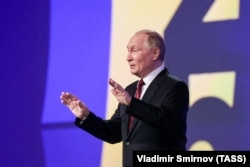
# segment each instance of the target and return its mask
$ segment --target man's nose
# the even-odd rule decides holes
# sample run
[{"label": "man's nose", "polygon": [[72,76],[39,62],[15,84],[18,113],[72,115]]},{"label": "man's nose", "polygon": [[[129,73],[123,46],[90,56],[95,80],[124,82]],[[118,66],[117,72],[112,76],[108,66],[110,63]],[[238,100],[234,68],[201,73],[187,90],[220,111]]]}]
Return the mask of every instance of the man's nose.
[{"label": "man's nose", "polygon": [[127,61],[131,61],[132,59],[130,51],[129,53],[128,51],[126,59]]}]

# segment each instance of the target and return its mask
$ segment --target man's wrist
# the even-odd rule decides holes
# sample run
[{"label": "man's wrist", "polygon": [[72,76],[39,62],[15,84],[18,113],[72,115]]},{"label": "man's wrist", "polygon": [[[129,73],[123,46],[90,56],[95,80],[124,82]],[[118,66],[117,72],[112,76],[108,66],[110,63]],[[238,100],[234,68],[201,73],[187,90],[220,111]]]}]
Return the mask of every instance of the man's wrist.
[{"label": "man's wrist", "polygon": [[89,116],[89,112],[86,113],[86,114],[80,117],[78,117],[80,120],[80,124],[82,124],[87,118]]},{"label": "man's wrist", "polygon": [[80,125],[83,124],[84,121],[86,120],[87,116],[83,116],[85,117],[79,118],[80,120]]},{"label": "man's wrist", "polygon": [[126,100],[126,105],[129,106],[131,102],[132,98],[133,97],[129,96],[127,102]]}]

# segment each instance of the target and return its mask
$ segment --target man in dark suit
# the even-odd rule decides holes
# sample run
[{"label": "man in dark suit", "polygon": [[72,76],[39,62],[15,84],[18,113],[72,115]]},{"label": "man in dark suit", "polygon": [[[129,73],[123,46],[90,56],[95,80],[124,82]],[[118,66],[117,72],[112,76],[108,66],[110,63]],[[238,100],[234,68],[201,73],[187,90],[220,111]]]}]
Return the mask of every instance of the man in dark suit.
[{"label": "man in dark suit", "polygon": [[[189,101],[189,92],[186,84],[175,77],[171,76],[164,65],[165,46],[163,38],[156,32],[149,30],[142,30],[135,33],[133,37],[129,41],[127,48],[128,49],[127,60],[130,67],[130,72],[140,78],[140,82],[136,81],[125,88],[110,78],[109,84],[113,87],[112,92],[119,103],[117,110],[109,120],[103,120],[88,109],[88,107],[75,96],[67,92],[62,92],[61,99],[62,103],[69,107],[69,108],[76,117],[75,124],[98,138],[110,143],[114,143],[123,142],[123,167],[133,167],[133,162],[132,157],[133,151],[152,150],[186,150],[186,123]],[[138,97],[139,87],[141,87],[140,92]]]}]

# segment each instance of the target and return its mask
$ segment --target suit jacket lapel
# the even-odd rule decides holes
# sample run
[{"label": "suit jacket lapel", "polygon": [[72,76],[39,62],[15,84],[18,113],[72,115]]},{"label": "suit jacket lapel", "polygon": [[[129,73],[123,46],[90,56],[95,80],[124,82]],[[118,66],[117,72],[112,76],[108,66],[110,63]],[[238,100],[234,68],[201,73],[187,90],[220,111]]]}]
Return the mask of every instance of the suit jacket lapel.
[{"label": "suit jacket lapel", "polygon": [[161,71],[151,83],[145,93],[142,99],[142,101],[147,102],[145,103],[149,103],[151,99],[158,89],[159,87],[159,82],[160,84],[165,77],[167,75],[165,74],[169,72],[167,70],[165,67],[165,69]]},{"label": "suit jacket lapel", "polygon": [[[128,134],[127,138],[129,138],[130,135],[129,135],[131,132],[134,126],[134,124],[132,124],[132,127],[130,131],[129,128],[129,117],[131,116],[127,115],[125,119],[125,123],[127,126],[127,136]],[[135,81],[137,82],[134,82],[131,89],[127,91],[129,92],[128,93],[132,96],[134,96],[134,95],[136,91],[137,83],[139,81]],[[134,120],[135,122],[135,119]]]},{"label": "suit jacket lapel", "polygon": [[[158,89],[159,87],[159,83],[163,80],[166,75],[166,72],[168,75],[168,71],[165,67],[165,69],[159,73],[149,86],[144,95],[142,98],[142,102],[143,101],[147,103],[150,102],[151,99]],[[130,131],[128,129],[128,139],[130,135],[133,131],[136,126],[137,122],[138,124],[138,119],[134,118],[132,125],[132,127]],[[127,123],[129,122],[129,117],[128,115],[127,120],[128,118]],[[136,90],[136,85],[134,91],[135,92]]]}]

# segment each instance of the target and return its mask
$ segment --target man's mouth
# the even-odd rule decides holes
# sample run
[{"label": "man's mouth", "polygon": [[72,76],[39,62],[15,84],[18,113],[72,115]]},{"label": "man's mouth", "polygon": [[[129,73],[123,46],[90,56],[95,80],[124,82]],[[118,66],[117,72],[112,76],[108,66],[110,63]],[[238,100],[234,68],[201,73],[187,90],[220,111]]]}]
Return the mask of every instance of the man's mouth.
[{"label": "man's mouth", "polygon": [[131,64],[132,65],[129,65],[131,69],[135,68],[135,65]]}]

